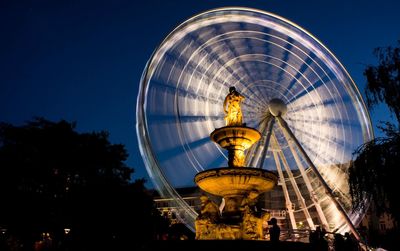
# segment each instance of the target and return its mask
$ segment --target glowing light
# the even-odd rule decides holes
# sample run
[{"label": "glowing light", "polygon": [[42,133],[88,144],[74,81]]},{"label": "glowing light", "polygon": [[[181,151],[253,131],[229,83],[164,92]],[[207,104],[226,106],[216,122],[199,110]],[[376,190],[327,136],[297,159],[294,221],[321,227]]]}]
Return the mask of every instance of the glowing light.
[{"label": "glowing light", "polygon": [[[192,226],[197,213],[176,193],[175,188],[194,185],[193,178],[198,172],[218,167],[227,160],[227,153],[210,141],[208,135],[215,129],[225,125],[222,107],[228,88],[233,85],[245,98],[242,103],[243,118],[248,126],[258,128],[264,122],[270,99],[281,99],[287,106],[287,112],[283,117],[327,183],[338,196],[338,200],[348,212],[355,224],[360,220],[360,212],[351,213],[346,174],[353,150],[373,137],[368,113],[357,88],[345,69],[330,51],[312,35],[292,22],[270,13],[246,8],[222,8],[197,15],[176,28],[161,44],[154,53],[143,74],[137,104],[137,131],[140,148],[147,169],[161,195],[174,198],[178,207],[185,209],[187,225]],[[312,197],[321,204],[322,210],[332,230],[338,228],[345,229],[344,221],[330,201],[320,183],[310,170],[305,160],[300,157],[300,164],[304,166],[313,191]],[[279,149],[269,149],[266,155],[272,156],[271,150],[281,150],[293,175],[295,183],[304,183],[304,179],[299,172],[298,165],[282,132],[274,124],[273,131],[279,144]],[[262,168],[277,171],[274,158],[265,158]],[[302,213],[303,209],[293,211],[298,224],[308,222]],[[283,180],[288,187],[292,187],[289,175],[285,170]],[[311,199],[307,199],[304,206],[309,209],[315,204]],[[304,198],[310,198],[309,190],[300,191]],[[261,158],[256,153],[253,158]],[[289,197],[298,198],[291,193]]]}]

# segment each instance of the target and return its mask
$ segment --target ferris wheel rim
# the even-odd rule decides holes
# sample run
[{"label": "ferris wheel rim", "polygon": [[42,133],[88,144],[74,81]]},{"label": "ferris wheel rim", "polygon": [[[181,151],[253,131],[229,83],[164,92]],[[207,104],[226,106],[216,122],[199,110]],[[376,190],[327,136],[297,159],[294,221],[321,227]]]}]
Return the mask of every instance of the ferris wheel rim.
[{"label": "ferris wheel rim", "polygon": [[[307,35],[327,52],[328,52],[329,56],[333,58],[336,64],[338,64],[342,70],[344,70],[346,77],[350,80],[352,89],[355,90],[358,97],[362,97],[361,93],[358,87],[347,70],[344,66],[332,52],[317,38],[313,34],[307,30],[288,19],[276,14],[267,11],[249,7],[235,6],[225,7],[215,8],[193,15],[183,22],[177,26],[170,32],[168,34],[154,50],[146,64],[146,66],[143,71],[143,76],[147,77],[147,67],[153,60],[155,56],[159,50],[173,35],[177,31],[192,21],[201,16],[215,12],[222,11],[248,11],[266,15],[272,17],[289,24]],[[368,120],[370,125],[372,125],[372,121],[369,112],[363,115],[366,116]],[[364,101],[360,99],[364,111],[368,110]],[[368,131],[372,138],[374,138],[374,131],[370,127]],[[139,82],[142,83],[142,78]],[[140,91],[138,95],[140,95]]]},{"label": "ferris wheel rim", "polygon": [[[272,13],[266,11],[243,7],[225,7],[221,8],[218,8],[203,12],[195,15],[179,25],[169,33],[156,49],[155,49],[145,67],[140,83],[140,88],[137,101],[136,130],[139,143],[142,147],[140,147],[141,154],[145,162],[152,162],[147,158],[157,159],[151,148],[151,140],[146,135],[148,128],[148,124],[147,119],[144,115],[146,114],[145,103],[145,91],[148,87],[147,82],[152,76],[156,67],[152,67],[152,62],[158,54],[160,50],[176,32],[194,20],[208,14],[221,11],[248,11],[269,16],[286,23],[290,25],[309,36],[313,41],[317,42],[318,46],[321,46],[325,52],[329,54],[329,55],[344,73],[349,82],[344,83],[350,90],[355,91],[355,95],[349,95],[352,97],[356,97],[358,102],[362,107],[360,111],[369,123],[367,125],[366,131],[371,139],[373,136],[373,131],[371,127],[371,119],[366,107],[358,88],[346,69],[331,51],[309,32],[291,21]],[[156,167],[157,163],[153,163],[153,165],[146,163],[146,168],[150,174],[156,172],[156,178],[163,179],[167,179],[161,169]],[[167,182],[162,182],[165,187],[171,195],[175,191],[174,187]],[[350,82],[351,87],[347,86]],[[182,198],[179,199],[183,202]]]},{"label": "ferris wheel rim", "polygon": [[[308,36],[326,51],[345,73],[351,84],[351,89],[355,91],[357,97],[362,97],[361,93],[359,89],[345,67],[343,65],[331,51],[317,38],[307,30],[293,22],[283,17],[268,11],[247,7],[235,6],[231,6],[225,7],[216,8],[201,12],[192,16],[177,26],[170,32],[168,34],[155,49],[147,62],[142,74],[136,107],[136,125],[137,137],[140,145],[146,144],[150,145],[150,141],[145,138],[141,137],[147,129],[147,120],[142,118],[145,111],[140,110],[140,108],[143,104],[143,96],[145,87],[142,83],[149,77],[149,72],[148,67],[150,67],[152,62],[162,46],[180,29],[194,20],[206,14],[222,11],[248,11],[269,16],[284,22],[294,27]],[[368,126],[366,134],[368,132],[370,138],[374,138],[374,133],[372,126]],[[367,118],[369,125],[372,125],[370,114],[367,112],[362,114]],[[359,100],[363,108],[362,111],[367,111],[366,105],[362,98]],[[144,153],[141,148],[140,152],[142,156],[151,154],[148,152]],[[147,167],[145,164],[147,170],[150,171]]]}]

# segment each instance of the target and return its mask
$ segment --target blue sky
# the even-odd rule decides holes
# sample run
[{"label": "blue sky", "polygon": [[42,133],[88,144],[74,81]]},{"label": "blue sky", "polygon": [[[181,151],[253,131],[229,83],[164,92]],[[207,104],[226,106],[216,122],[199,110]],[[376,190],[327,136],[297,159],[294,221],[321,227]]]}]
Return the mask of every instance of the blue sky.
[{"label": "blue sky", "polygon": [[[377,63],[371,52],[375,47],[393,45],[400,37],[398,11],[400,7],[400,2],[394,0],[368,1],[287,1],[283,0],[245,1],[213,1],[209,0],[193,1],[164,1],[160,0],[132,1],[64,1],[60,0],[24,1],[2,0],[0,6],[0,121],[21,124],[35,116],[42,116],[51,120],[65,119],[69,121],[76,121],[78,130],[83,132],[106,130],[110,132],[111,142],[125,144],[130,155],[127,164],[135,168],[135,178],[147,176],[137,145],[135,126],[135,109],[140,77],[146,63],[154,49],[172,29],[188,18],[202,11],[223,6],[243,6],[257,8],[280,15],[296,23],[314,35],[333,52],[346,68],[363,93],[365,82],[362,72],[366,65]],[[386,109],[380,108],[371,113],[374,126],[381,120],[390,119]]]}]

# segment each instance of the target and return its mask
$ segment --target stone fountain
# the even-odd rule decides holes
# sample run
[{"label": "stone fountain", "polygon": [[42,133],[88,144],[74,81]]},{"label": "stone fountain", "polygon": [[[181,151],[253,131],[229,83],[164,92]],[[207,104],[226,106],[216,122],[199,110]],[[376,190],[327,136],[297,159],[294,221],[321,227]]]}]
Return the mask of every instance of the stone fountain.
[{"label": "stone fountain", "polygon": [[207,239],[230,239],[257,240],[263,238],[263,225],[270,217],[269,213],[265,213],[261,215],[257,215],[253,209],[258,199],[259,195],[272,189],[277,183],[277,176],[272,172],[258,168],[250,167],[245,167],[245,150],[249,148],[261,138],[261,134],[256,129],[245,126],[241,110],[241,102],[244,98],[234,87],[230,87],[229,92],[224,101],[224,107],[226,126],[214,130],[210,135],[211,140],[228,151],[228,167],[222,167],[208,170],[198,173],[195,177],[196,184],[204,191],[209,194],[223,198],[224,205],[221,213],[220,208],[206,195],[201,196],[202,209],[196,220],[196,239],[204,240]]}]

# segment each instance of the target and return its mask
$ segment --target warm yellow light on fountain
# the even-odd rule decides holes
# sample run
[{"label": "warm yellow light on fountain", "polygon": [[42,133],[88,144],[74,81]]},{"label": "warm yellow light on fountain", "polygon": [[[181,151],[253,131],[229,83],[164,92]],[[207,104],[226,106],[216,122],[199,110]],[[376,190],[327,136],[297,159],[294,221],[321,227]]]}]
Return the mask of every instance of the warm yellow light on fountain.
[{"label": "warm yellow light on fountain", "polygon": [[225,116],[226,126],[242,126],[243,124],[243,118],[241,110],[241,102],[246,98],[243,96],[238,92],[237,92],[235,87],[230,87],[229,89],[229,93],[226,97],[224,101],[224,106],[223,104]]},{"label": "warm yellow light on fountain", "polygon": [[[207,199],[202,202],[202,209],[196,221],[196,239],[261,239],[263,235],[262,230],[262,225],[265,220],[269,219],[270,213],[265,213],[260,217],[256,216],[251,209],[251,205],[255,203],[259,195],[272,189],[277,184],[277,177],[274,173],[261,169],[249,167],[245,167],[245,155],[244,151],[249,148],[261,138],[260,132],[253,128],[247,127],[243,124],[243,120],[240,103],[245,98],[238,93],[234,87],[229,87],[229,93],[224,100],[224,107],[226,126],[216,129],[211,133],[210,138],[220,146],[228,151],[228,167],[211,169],[200,172],[195,176],[195,183],[204,191],[210,194],[223,197],[224,207],[219,209],[214,203]],[[220,210],[225,220],[239,222],[236,224],[225,224],[218,213]]]}]

